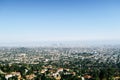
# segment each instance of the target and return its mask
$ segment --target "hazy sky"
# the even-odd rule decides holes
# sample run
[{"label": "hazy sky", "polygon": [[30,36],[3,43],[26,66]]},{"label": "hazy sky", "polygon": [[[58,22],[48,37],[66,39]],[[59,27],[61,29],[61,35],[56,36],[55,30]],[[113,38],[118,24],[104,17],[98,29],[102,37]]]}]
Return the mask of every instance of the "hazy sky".
[{"label": "hazy sky", "polygon": [[12,42],[23,41],[60,41],[69,40],[67,41],[76,40],[120,40],[120,0],[0,0],[0,42],[5,42],[14,41]]}]

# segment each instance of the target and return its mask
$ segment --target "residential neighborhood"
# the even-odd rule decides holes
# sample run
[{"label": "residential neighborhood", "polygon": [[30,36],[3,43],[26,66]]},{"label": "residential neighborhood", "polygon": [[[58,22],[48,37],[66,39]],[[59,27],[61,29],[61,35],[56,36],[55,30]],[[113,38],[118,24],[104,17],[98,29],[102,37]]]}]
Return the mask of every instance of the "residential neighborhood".
[{"label": "residential neighborhood", "polygon": [[8,80],[119,80],[120,78],[120,48],[116,48],[110,47],[106,48],[102,47],[82,48],[81,47],[73,48],[66,47],[60,48],[49,47],[49,48],[42,47],[34,48],[27,48],[23,47],[15,48],[7,48],[1,47],[0,50],[0,79],[3,80],[3,79]]}]

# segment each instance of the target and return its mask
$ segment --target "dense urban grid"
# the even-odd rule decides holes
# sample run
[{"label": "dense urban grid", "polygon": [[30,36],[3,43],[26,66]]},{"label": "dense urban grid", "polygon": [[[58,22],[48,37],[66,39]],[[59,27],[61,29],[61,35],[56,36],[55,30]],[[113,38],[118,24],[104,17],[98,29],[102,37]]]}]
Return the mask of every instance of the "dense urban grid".
[{"label": "dense urban grid", "polygon": [[1,47],[0,50],[0,80],[120,80],[120,47],[106,47],[102,46],[102,47],[58,47],[37,47],[33,48],[21,47]]}]

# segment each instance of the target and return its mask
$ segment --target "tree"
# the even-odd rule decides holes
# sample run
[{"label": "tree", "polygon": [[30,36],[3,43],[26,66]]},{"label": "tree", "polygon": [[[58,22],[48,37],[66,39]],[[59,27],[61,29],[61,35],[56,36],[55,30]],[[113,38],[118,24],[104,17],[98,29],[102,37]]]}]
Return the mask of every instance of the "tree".
[{"label": "tree", "polygon": [[113,80],[114,70],[115,69],[110,68],[108,69],[107,70],[107,80]]},{"label": "tree", "polygon": [[107,75],[106,76],[107,71],[105,69],[101,69],[100,72],[99,76],[100,80],[101,80],[105,79]]},{"label": "tree", "polygon": [[0,74],[0,80],[6,80],[5,77],[5,75],[4,74]]}]

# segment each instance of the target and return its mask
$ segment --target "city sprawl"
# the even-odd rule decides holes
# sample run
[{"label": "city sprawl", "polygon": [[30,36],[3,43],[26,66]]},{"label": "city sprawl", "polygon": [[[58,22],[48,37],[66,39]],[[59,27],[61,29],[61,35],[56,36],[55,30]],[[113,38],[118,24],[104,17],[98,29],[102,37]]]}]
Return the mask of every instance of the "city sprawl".
[{"label": "city sprawl", "polygon": [[118,47],[71,47],[73,48],[67,47],[38,47],[34,48],[20,47],[1,47],[0,50],[0,80],[120,80],[120,48]]}]

